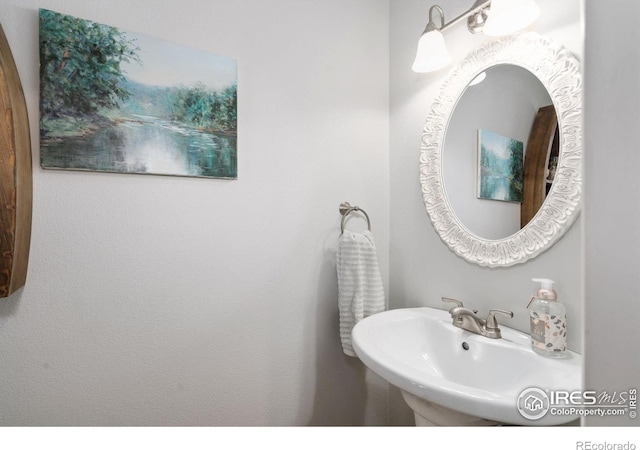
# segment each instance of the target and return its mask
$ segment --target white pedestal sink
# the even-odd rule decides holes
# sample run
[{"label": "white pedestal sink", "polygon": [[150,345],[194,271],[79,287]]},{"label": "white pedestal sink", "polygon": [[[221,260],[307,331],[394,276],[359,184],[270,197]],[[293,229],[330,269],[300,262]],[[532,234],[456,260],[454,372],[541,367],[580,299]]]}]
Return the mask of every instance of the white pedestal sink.
[{"label": "white pedestal sink", "polygon": [[566,391],[573,392],[582,390],[582,356],[570,351],[565,359],[553,359],[540,356],[533,352],[528,335],[501,325],[502,339],[490,339],[453,326],[450,314],[446,311],[426,307],[391,310],[373,315],[357,323],[352,332],[352,343],[357,356],[373,371],[400,389],[406,402],[414,411],[417,425],[557,425],[574,421],[578,416],[553,413],[564,408],[554,408],[548,397],[554,392]]}]

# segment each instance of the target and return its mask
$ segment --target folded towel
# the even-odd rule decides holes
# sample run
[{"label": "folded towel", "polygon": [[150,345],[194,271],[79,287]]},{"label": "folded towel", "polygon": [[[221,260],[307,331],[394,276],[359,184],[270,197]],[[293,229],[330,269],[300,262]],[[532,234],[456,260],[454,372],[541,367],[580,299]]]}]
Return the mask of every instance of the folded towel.
[{"label": "folded towel", "polygon": [[366,317],[385,310],[385,295],[379,268],[375,243],[371,231],[357,233],[345,230],[339,240],[337,256],[338,291],[338,300],[340,324],[340,335],[344,353],[350,356],[356,356],[353,350],[351,340],[351,332],[354,325],[359,321]]}]

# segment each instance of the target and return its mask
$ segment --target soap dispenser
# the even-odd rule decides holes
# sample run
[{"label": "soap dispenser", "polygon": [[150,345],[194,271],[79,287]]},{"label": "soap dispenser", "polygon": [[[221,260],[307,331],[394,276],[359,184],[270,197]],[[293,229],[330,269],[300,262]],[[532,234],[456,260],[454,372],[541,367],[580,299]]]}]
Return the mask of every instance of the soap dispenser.
[{"label": "soap dispenser", "polygon": [[537,354],[544,356],[556,358],[561,358],[566,357],[566,351],[567,347],[566,342],[567,331],[566,324],[566,310],[564,305],[557,301],[557,293],[553,288],[554,280],[535,278],[531,280],[540,284],[540,288],[532,299],[528,306],[530,310],[530,324],[532,347]]}]

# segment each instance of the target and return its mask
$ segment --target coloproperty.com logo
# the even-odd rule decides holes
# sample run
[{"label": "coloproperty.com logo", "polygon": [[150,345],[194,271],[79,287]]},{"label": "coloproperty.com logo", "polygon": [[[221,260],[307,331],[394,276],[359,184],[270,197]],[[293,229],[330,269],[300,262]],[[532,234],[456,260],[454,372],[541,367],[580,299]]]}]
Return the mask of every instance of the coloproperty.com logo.
[{"label": "coloproperty.com logo", "polygon": [[536,387],[532,387],[522,391],[517,400],[517,408],[522,416],[530,420],[538,420],[549,414],[559,416],[627,416],[631,419],[637,419],[637,389],[633,388],[623,391],[601,392],[590,390],[569,391],[555,390],[544,390]]}]

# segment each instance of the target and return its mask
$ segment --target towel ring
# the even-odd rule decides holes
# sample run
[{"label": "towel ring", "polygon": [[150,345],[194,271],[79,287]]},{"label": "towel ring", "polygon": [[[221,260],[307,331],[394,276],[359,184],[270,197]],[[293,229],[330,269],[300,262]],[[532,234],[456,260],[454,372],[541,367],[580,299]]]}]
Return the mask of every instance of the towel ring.
[{"label": "towel ring", "polygon": [[343,217],[341,221],[341,235],[344,231],[344,227],[345,221],[348,215],[352,212],[356,211],[361,212],[365,216],[367,223],[368,231],[371,231],[371,225],[370,220],[368,214],[364,210],[357,206],[352,206],[347,202],[342,202],[339,207],[339,212]]}]

